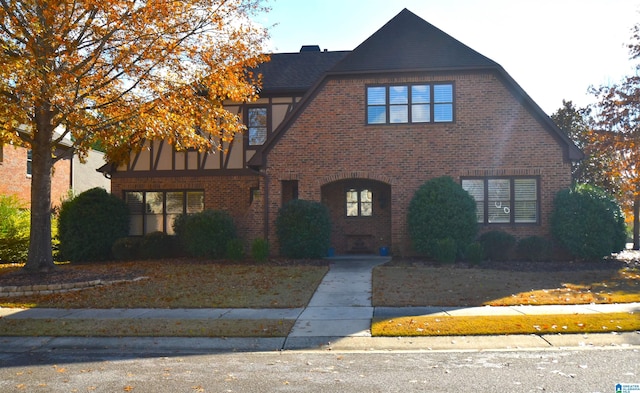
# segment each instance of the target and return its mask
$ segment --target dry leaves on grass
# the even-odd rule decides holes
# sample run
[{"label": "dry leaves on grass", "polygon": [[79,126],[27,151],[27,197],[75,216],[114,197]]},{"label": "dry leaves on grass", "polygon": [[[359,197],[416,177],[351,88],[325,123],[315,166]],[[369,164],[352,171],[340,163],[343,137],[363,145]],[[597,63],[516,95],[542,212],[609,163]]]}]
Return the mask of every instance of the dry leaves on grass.
[{"label": "dry leaves on grass", "polygon": [[436,336],[471,335],[528,334],[586,333],[623,332],[640,330],[640,319],[636,313],[611,313],[604,314],[539,315],[497,316],[417,316],[374,320],[372,324],[372,336]]},{"label": "dry leaves on grass", "polygon": [[572,270],[566,271],[518,271],[472,268],[461,268],[454,266],[380,266],[373,270],[373,305],[378,306],[477,306],[485,305],[560,304],[621,303],[640,301],[640,275],[637,270],[631,269]]},{"label": "dry leaves on grass", "polygon": [[61,319],[14,319],[0,318],[0,336],[24,336],[87,337],[286,337],[293,326],[295,320],[257,319],[213,319],[184,320],[166,319],[76,319],[72,321]]},{"label": "dry leaves on grass", "polygon": [[[71,292],[2,299],[0,305],[6,307],[29,306],[63,308],[227,308],[235,307],[250,308],[276,308],[299,307],[306,305],[324,276],[328,270],[327,266],[304,265],[266,265],[207,263],[184,260],[162,260],[120,264],[116,263],[107,264],[110,272],[133,269],[139,275],[149,277],[144,280],[103,286]],[[84,265],[85,270],[93,270],[94,266]]]}]

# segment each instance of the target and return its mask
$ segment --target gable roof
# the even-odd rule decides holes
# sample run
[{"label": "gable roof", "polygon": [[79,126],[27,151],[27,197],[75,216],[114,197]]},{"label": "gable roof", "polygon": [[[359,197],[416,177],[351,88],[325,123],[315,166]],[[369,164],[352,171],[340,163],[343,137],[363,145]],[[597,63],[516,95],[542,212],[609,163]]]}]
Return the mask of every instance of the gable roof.
[{"label": "gable roof", "polygon": [[261,94],[272,94],[297,92],[304,93],[331,68],[339,61],[347,55],[350,51],[331,51],[309,50],[304,47],[299,53],[282,53],[270,55],[270,61],[261,64],[253,71],[262,74],[263,80]]},{"label": "gable roof", "polygon": [[[497,77],[502,80],[518,101],[537,119],[545,126],[563,148],[566,159],[576,161],[583,159],[585,155],[499,64],[470,48],[432,25],[405,8],[397,15],[351,52],[341,52],[343,57],[335,65],[320,76],[307,91],[301,100],[248,162],[250,167],[261,167],[265,156],[291,124],[305,108],[319,88],[328,78],[345,75],[393,72],[424,72],[489,70],[496,73]],[[267,80],[268,74],[264,74],[264,85],[275,89],[278,84],[272,85]],[[276,78],[278,67],[274,67],[272,76]],[[304,72],[303,68],[295,72]],[[333,52],[319,52],[323,54]]]},{"label": "gable roof", "polygon": [[500,67],[497,63],[465,45],[424,20],[405,8],[397,15],[362,43],[331,70],[336,73],[378,71],[438,70],[443,69],[447,70],[492,67]]}]

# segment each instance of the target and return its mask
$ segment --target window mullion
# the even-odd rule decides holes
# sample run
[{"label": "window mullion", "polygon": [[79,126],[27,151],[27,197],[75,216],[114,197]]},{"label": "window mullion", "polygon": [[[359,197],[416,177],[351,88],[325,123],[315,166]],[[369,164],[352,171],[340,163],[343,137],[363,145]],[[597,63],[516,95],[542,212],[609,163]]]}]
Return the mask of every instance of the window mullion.
[{"label": "window mullion", "polygon": [[386,84],[385,89],[385,104],[386,120],[386,124],[390,124],[391,122],[390,115],[391,117],[391,112],[390,107],[391,109],[390,90],[390,86]]},{"label": "window mullion", "polygon": [[412,85],[408,83],[407,88],[407,115],[408,123],[413,123],[412,108]]},{"label": "window mullion", "polygon": [[[430,94],[430,100],[429,104],[430,118],[430,123],[434,123],[435,109],[435,94],[434,83],[429,84]],[[485,208],[485,213],[486,217],[485,222],[489,221],[488,220],[487,210]],[[488,186],[488,182],[486,185],[485,190]],[[488,194],[484,196],[486,197]]]},{"label": "window mullion", "polygon": [[489,194],[488,190],[489,186],[489,180],[488,178],[484,178],[484,220],[484,224],[488,224],[489,216]]},{"label": "window mullion", "polygon": [[142,233],[143,235],[147,233],[146,228],[147,230],[147,192],[145,191],[146,192],[142,192],[142,204],[143,202],[142,217],[143,220],[142,225]]},{"label": "window mullion", "polygon": [[509,221],[511,224],[515,223],[515,193],[515,179],[511,177],[510,182],[510,219]]},{"label": "window mullion", "polygon": [[167,193],[165,190],[163,193],[163,232],[166,233],[167,233]]}]

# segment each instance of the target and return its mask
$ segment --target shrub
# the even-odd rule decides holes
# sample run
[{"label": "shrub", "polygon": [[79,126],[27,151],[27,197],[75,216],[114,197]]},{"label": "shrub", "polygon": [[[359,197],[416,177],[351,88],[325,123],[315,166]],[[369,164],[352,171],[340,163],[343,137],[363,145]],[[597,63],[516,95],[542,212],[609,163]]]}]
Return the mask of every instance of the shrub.
[{"label": "shrub", "polygon": [[518,256],[522,259],[534,262],[548,260],[551,255],[551,245],[548,239],[538,236],[531,236],[522,239],[517,243],[516,250]]},{"label": "shrub", "polygon": [[472,243],[467,247],[465,255],[467,259],[471,264],[476,265],[483,261],[485,257],[484,249],[481,243],[476,241]]},{"label": "shrub", "polygon": [[252,242],[251,249],[251,254],[252,258],[259,262],[264,262],[268,259],[269,253],[269,245],[267,241],[262,238],[257,238]]},{"label": "shrub", "polygon": [[454,240],[450,238],[440,239],[435,241],[434,257],[438,262],[443,263],[451,263],[455,262],[457,254],[457,249],[456,244]]},{"label": "shrub", "polygon": [[491,260],[496,261],[505,261],[509,259],[511,255],[511,252],[516,243],[515,237],[505,232],[494,230],[482,234],[479,238],[479,242],[482,246],[486,257]]},{"label": "shrub", "polygon": [[236,237],[236,232],[232,217],[227,212],[218,210],[205,210],[202,212],[178,216],[174,222],[174,231],[185,251],[192,256],[214,258],[224,258],[226,253],[227,242]]},{"label": "shrub", "polygon": [[458,184],[451,177],[442,177],[428,180],[416,191],[409,205],[408,216],[409,233],[415,249],[419,253],[435,257],[437,242],[448,238],[454,241],[457,252],[462,252],[473,240],[477,233],[476,205],[474,199]]},{"label": "shrub", "polygon": [[61,207],[59,217],[59,228],[60,252],[62,256],[73,262],[78,261],[92,261],[109,259],[111,255],[111,248],[116,239],[127,236],[129,228],[129,214],[128,209],[124,201],[108,193],[103,188],[93,188],[82,193],[73,199],[64,202]]},{"label": "shrub", "polygon": [[141,259],[157,259],[166,258],[175,255],[174,246],[175,242],[173,236],[168,235],[160,231],[156,231],[145,234],[140,240],[138,254]]},{"label": "shrub", "polygon": [[235,261],[240,260],[244,258],[244,245],[241,239],[237,238],[227,240],[226,249],[226,257],[230,259]]},{"label": "shrub", "polygon": [[318,258],[326,256],[330,244],[331,226],[329,211],[322,203],[303,200],[292,200],[280,208],[276,222],[276,226],[280,247],[280,255],[292,258]]},{"label": "shrub", "polygon": [[573,255],[578,258],[590,260],[598,259],[624,249],[626,240],[626,232],[624,216],[617,202],[610,196],[599,188],[584,184],[580,184],[570,189],[558,191],[554,201],[554,207],[551,217],[551,232],[555,239]]},{"label": "shrub", "polygon": [[116,240],[112,246],[112,255],[114,259],[119,260],[132,260],[138,258],[138,254],[141,240],[141,238],[137,237],[123,237]]},{"label": "shrub", "polygon": [[30,212],[24,208],[16,196],[4,196],[0,195],[0,260],[4,263],[13,263],[26,262],[28,254],[30,229]]}]

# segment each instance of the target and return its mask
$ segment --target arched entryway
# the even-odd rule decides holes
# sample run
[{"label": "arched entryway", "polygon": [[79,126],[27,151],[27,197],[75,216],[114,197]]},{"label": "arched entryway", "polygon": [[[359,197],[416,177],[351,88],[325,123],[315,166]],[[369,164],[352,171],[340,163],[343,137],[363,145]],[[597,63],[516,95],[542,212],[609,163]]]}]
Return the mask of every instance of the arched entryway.
[{"label": "arched entryway", "polygon": [[323,185],[321,189],[322,201],[330,210],[332,222],[332,230],[331,245],[337,254],[379,254],[381,246],[391,250],[391,186],[386,183],[374,180],[357,178],[334,181]]}]

